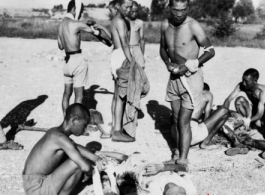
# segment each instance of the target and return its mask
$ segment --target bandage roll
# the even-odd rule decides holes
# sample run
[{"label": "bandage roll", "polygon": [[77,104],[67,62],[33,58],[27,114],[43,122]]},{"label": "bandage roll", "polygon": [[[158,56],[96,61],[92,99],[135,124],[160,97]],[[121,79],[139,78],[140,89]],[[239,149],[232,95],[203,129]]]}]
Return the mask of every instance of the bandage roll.
[{"label": "bandage roll", "polygon": [[185,64],[185,65],[191,73],[193,73],[197,71],[199,66],[199,62],[197,58],[196,60],[187,60]]}]

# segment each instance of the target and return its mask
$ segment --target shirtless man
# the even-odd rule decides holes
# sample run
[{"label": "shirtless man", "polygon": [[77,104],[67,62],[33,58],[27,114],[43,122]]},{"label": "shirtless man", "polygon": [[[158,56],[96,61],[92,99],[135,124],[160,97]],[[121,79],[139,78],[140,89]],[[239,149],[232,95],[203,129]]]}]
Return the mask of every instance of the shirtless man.
[{"label": "shirtless man", "polygon": [[136,62],[143,68],[145,68],[145,64],[144,55],[145,48],[144,31],[144,24],[142,20],[138,19],[137,20],[139,5],[137,2],[133,1],[133,5],[129,16],[130,25],[131,29],[130,38],[130,44],[131,52]]},{"label": "shirtless man", "polygon": [[[237,120],[239,121],[235,124],[234,128],[237,128],[241,126],[245,126],[247,130],[251,125],[255,125],[258,127],[262,128],[263,131],[264,129],[265,116],[264,112],[265,94],[265,85],[258,84],[257,82],[259,77],[259,73],[256,69],[252,68],[251,68],[247,70],[246,70],[243,75],[242,80],[235,88],[233,92],[229,95],[227,99],[225,100],[224,105],[227,108],[229,108],[231,101],[236,98],[235,103],[235,107],[238,114],[242,116],[242,120]],[[244,92],[247,96],[250,101],[250,102],[244,97],[242,96],[238,96],[239,92]]]},{"label": "shirtless man", "polygon": [[78,21],[81,17],[84,7],[80,0],[71,0],[68,5],[67,14],[59,26],[58,33],[58,43],[59,49],[63,50],[64,49],[66,53],[65,63],[63,67],[64,79],[65,87],[62,102],[62,107],[64,115],[66,109],[69,105],[69,101],[72,94],[74,87],[75,97],[75,103],[82,103],[84,87],[88,87],[88,59],[82,54],[82,50],[80,48],[81,40],[81,36],[80,31],[91,33],[95,35],[105,44],[109,45],[111,44],[100,36],[100,28],[110,37],[108,30],[102,26],[96,23],[97,30],[94,29],[92,25],[96,25],[94,21]]},{"label": "shirtless man", "polygon": [[[201,66],[215,55],[215,52],[201,25],[195,20],[187,16],[189,5],[189,0],[170,0],[169,3],[171,17],[163,21],[161,27],[161,35],[160,54],[167,68],[171,75],[168,83],[166,101],[170,101],[173,113],[173,125],[175,129],[175,132],[179,131],[180,143],[179,142],[180,156],[176,163],[186,166],[188,162],[188,154],[191,141],[191,135],[190,122],[194,107],[196,107],[200,105],[202,97],[203,83],[203,78]],[[204,53],[199,57],[199,51],[200,47],[204,47]]]},{"label": "shirtless man", "polygon": [[104,162],[102,159],[90,152],[84,147],[73,142],[69,137],[71,135],[80,136],[86,127],[89,121],[89,112],[84,105],[76,103],[69,106],[66,110],[66,115],[64,121],[60,126],[52,128],[35,144],[26,161],[22,175],[23,181],[23,185],[26,195],[36,194],[43,195],[70,194],[79,181],[83,172],[89,177],[93,169],[91,164],[88,160],[95,162],[99,165]]},{"label": "shirtless man", "polygon": [[119,93],[116,78],[117,80],[117,70],[121,67],[123,62],[127,59],[130,62],[132,62],[132,56],[130,50],[129,42],[130,30],[130,25],[128,21],[125,17],[128,16],[132,6],[132,0],[115,0],[116,5],[115,6],[117,10],[116,14],[112,20],[111,25],[111,29],[112,41],[114,45],[114,49],[111,55],[110,64],[113,77],[115,83],[114,100],[114,123],[112,129],[112,141],[132,142],[136,140],[135,139],[124,133],[122,129],[122,122],[126,100],[118,95]]}]

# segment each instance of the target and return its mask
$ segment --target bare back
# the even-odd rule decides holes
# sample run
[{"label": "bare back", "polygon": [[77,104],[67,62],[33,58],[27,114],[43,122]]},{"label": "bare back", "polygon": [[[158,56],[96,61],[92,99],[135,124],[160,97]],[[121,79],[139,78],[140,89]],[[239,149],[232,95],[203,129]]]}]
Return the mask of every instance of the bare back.
[{"label": "bare back", "polygon": [[64,134],[57,128],[52,128],[41,138],[33,148],[28,157],[26,161],[25,166],[23,172],[23,174],[34,174],[47,175],[52,173],[62,162],[65,158],[66,154],[63,149],[60,148],[58,144],[58,140],[62,138],[67,139],[71,142],[73,141],[71,139]]},{"label": "bare back", "polygon": [[116,15],[113,19],[111,23],[111,28],[110,26],[111,31],[112,39],[114,45],[114,49],[117,49],[122,47],[122,44],[120,38],[122,35],[121,36],[120,31],[119,29],[121,25],[123,29],[122,30],[124,31],[125,35],[126,42],[129,43],[130,31],[130,26],[128,21],[124,19],[123,19]]}]

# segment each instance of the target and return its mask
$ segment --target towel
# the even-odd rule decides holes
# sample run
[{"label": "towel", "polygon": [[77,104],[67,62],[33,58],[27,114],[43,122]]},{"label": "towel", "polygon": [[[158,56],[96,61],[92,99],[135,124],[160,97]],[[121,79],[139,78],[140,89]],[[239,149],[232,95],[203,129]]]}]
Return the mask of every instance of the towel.
[{"label": "towel", "polygon": [[123,98],[127,95],[125,111],[123,119],[123,128],[131,137],[135,137],[136,132],[137,120],[139,110],[141,110],[140,105],[140,99],[144,97],[149,93],[150,87],[148,79],[143,69],[136,63],[134,59],[133,59],[131,63],[126,59],[123,63],[121,69],[120,67],[117,71],[117,75],[118,77],[117,81],[119,89],[119,95],[122,99]]}]

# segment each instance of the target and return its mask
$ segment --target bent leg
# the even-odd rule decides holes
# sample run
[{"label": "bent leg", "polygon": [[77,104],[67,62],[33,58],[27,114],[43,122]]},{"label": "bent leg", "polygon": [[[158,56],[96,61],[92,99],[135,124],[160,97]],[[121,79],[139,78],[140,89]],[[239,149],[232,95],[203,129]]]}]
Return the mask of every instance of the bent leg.
[{"label": "bent leg", "polygon": [[181,106],[179,116],[179,121],[178,119],[179,124],[180,140],[179,144],[180,148],[180,155],[179,162],[187,162],[187,158],[191,142],[192,135],[191,132],[190,124],[191,118],[193,111],[192,109],[188,109]]},{"label": "bent leg", "polygon": [[243,96],[240,96],[236,98],[235,102],[235,106],[237,113],[239,113],[244,117],[251,116],[251,107],[249,103]]},{"label": "bent leg", "polygon": [[213,136],[217,134],[217,133],[224,124],[226,121],[228,117],[229,111],[228,109],[224,107],[221,107],[209,116],[204,122],[209,132],[208,136],[205,139],[201,144],[200,147],[205,149],[209,146],[211,139],[212,141]]},{"label": "bent leg", "polygon": [[117,131],[122,131],[122,125],[123,117],[125,106],[125,99],[127,98],[121,98],[118,94],[117,97],[115,104],[115,109],[114,118],[115,116],[114,129],[112,130]]},{"label": "bent leg", "polygon": [[69,105],[69,101],[71,96],[73,92],[73,84],[71,83],[69,84],[65,84],[65,86],[62,102],[62,109],[65,116],[65,112],[66,110]]},{"label": "bent leg", "polygon": [[76,87],[75,89],[74,87],[75,97],[75,103],[79,103],[82,104],[83,97],[84,87]]},{"label": "bent leg", "polygon": [[[82,173],[81,169],[79,168],[77,164],[70,159],[68,159],[60,165],[51,175],[53,184],[54,187],[56,192],[61,195],[63,195],[70,194],[71,192],[80,180]],[[92,171],[92,167],[91,165],[91,169]]]}]

